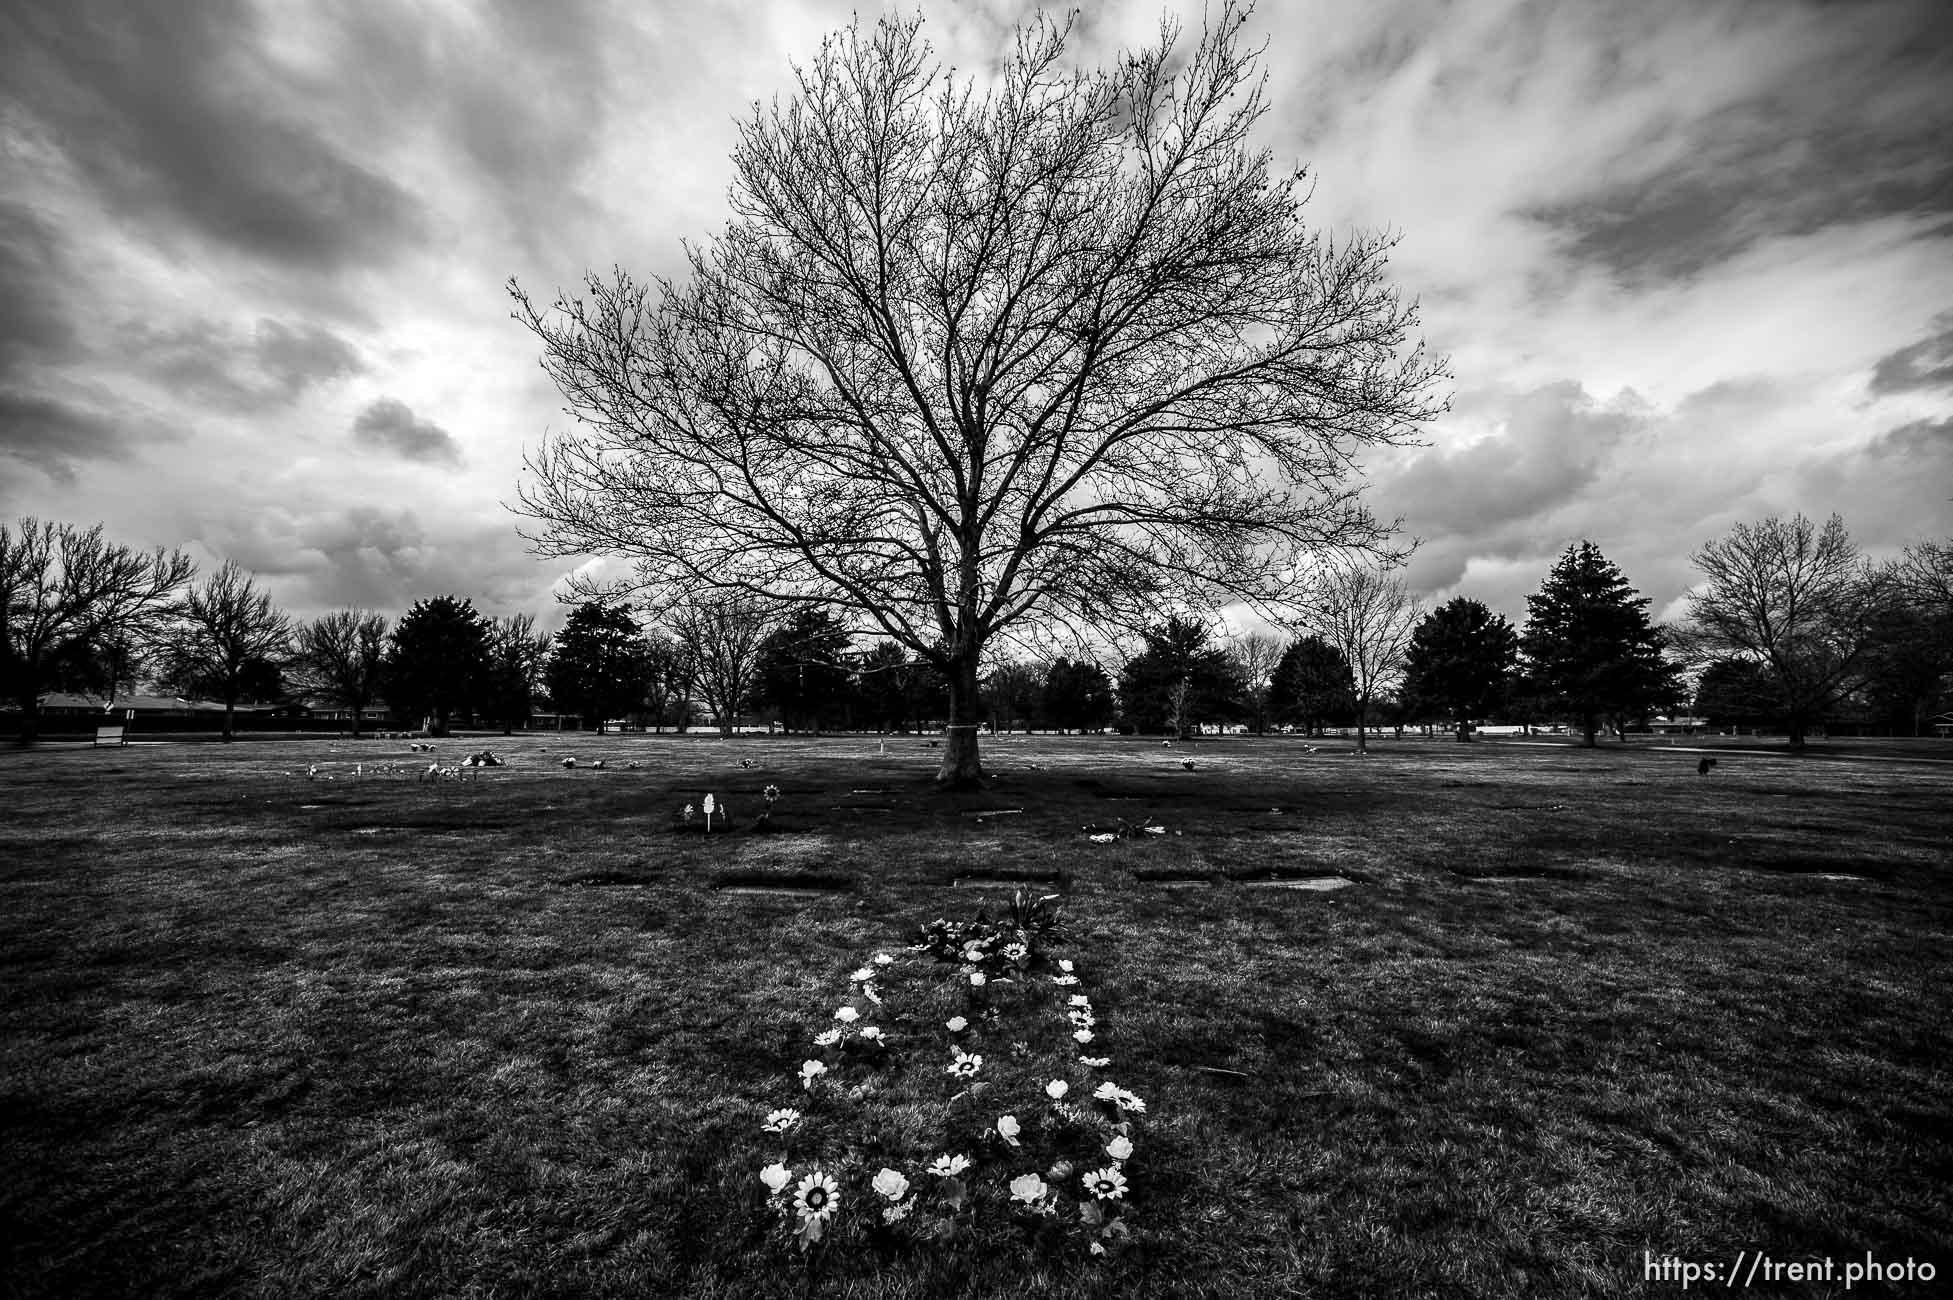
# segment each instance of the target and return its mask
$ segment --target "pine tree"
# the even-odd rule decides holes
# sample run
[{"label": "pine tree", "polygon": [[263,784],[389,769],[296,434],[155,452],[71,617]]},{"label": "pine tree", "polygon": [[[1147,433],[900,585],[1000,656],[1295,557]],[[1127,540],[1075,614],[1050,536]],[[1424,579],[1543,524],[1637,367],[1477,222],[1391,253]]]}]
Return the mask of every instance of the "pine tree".
[{"label": "pine tree", "polygon": [[650,675],[649,652],[641,629],[626,608],[595,601],[576,607],[555,640],[544,673],[549,693],[558,711],[576,712],[586,725],[601,731],[604,720],[642,707]]},{"label": "pine tree", "polygon": [[1452,717],[1460,743],[1469,741],[1472,721],[1487,714],[1503,700],[1516,658],[1516,635],[1509,622],[1476,600],[1458,596],[1425,617],[1416,627],[1406,659],[1404,694],[1416,707],[1442,711]]},{"label": "pine tree", "polygon": [[1677,694],[1676,669],[1664,656],[1664,636],[1647,621],[1648,599],[1640,597],[1618,568],[1589,541],[1567,548],[1536,594],[1528,597],[1529,619],[1519,641],[1531,685],[1542,696],[1577,719],[1587,746],[1593,747],[1602,718],[1633,716],[1671,702]]},{"label": "pine tree", "polygon": [[1352,715],[1356,707],[1356,683],[1349,663],[1343,652],[1318,635],[1298,638],[1284,651],[1272,675],[1270,687],[1270,711],[1277,721],[1301,725],[1306,735],[1317,735],[1327,722]]},{"label": "pine tree", "polygon": [[489,670],[489,630],[470,600],[449,595],[417,601],[393,629],[383,664],[383,696],[397,714],[430,719],[429,735],[446,736],[454,713],[471,710],[477,705]]}]

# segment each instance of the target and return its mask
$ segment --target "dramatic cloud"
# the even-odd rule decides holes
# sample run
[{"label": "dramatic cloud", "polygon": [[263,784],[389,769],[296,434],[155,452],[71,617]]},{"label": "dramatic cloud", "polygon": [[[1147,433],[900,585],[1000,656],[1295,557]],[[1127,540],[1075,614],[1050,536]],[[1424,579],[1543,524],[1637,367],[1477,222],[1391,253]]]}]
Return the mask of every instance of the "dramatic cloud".
[{"label": "dramatic cloud", "polygon": [[[531,336],[508,319],[511,276],[542,300],[589,269],[683,276],[682,245],[721,226],[738,121],[793,88],[791,68],[854,16],[852,0],[714,0],[683,6],[579,0],[543,7],[507,0],[329,6],[226,0],[162,7],[78,0],[0,8],[0,507],[95,522],[143,544],[192,544],[258,570],[297,614],[358,602],[393,611],[442,591],[557,617],[548,593],[578,562],[529,556],[509,513],[525,449],[563,421]],[[1592,539],[1663,612],[1696,580],[1687,556],[1743,519],[1837,510],[1874,550],[1953,531],[1946,446],[1953,386],[1953,100],[1943,91],[1953,12],[1943,1],[1473,0],[1263,0],[1245,34],[1266,46],[1268,112],[1256,135],[1279,166],[1308,163],[1315,188],[1304,217],[1338,239],[1357,227],[1397,232],[1391,277],[1423,306],[1423,336],[1456,373],[1454,410],[1422,431],[1427,445],[1371,457],[1372,506],[1424,542],[1407,576],[1429,598],[1468,593],[1513,617],[1567,544]],[[924,29],[943,65],[987,76],[1035,7],[1029,0],[926,0]],[[1191,0],[1122,0],[1077,14],[1073,54],[1088,68],[1155,38],[1163,6],[1192,41],[1205,7]]]},{"label": "dramatic cloud", "polygon": [[1888,395],[1916,390],[1953,389],[1953,311],[1936,317],[1935,324],[1941,327],[1933,336],[1881,358],[1874,369],[1868,386],[1873,395]]},{"label": "dramatic cloud", "polygon": [[356,443],[414,460],[433,463],[459,464],[461,457],[459,446],[448,432],[434,423],[417,419],[410,408],[396,398],[378,398],[363,410],[353,424],[353,436]]}]

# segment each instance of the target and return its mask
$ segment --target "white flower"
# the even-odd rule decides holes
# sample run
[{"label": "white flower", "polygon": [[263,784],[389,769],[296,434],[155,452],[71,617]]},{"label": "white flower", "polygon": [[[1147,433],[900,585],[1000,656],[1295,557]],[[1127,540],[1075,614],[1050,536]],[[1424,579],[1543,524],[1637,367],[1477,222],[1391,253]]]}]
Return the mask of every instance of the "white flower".
[{"label": "white flower", "polygon": [[1074,972],[1074,964],[1072,960],[1068,959],[1059,959],[1058,964],[1059,968],[1062,972],[1069,973]]},{"label": "white flower", "polygon": [[1092,1041],[1094,1037],[1093,1031],[1089,1028],[1079,1028],[1072,1035],[1075,1040],[1081,1044],[1088,1043]]},{"label": "white flower", "polygon": [[1090,842],[1098,844],[1105,844],[1114,842],[1116,838],[1115,834],[1109,832],[1093,833],[1087,837]]},{"label": "white flower", "polygon": [[859,1032],[861,1038],[871,1041],[880,1041],[884,1033],[878,1026],[868,1025],[861,1028]]},{"label": "white flower", "polygon": [[838,1188],[832,1177],[816,1169],[800,1181],[795,1190],[794,1208],[802,1220],[818,1221],[832,1216],[838,1206]]},{"label": "white flower", "polygon": [[1066,1094],[1069,1088],[1068,1082],[1061,1080],[1052,1080],[1046,1086],[1045,1091],[1052,1100],[1059,1100]]},{"label": "white flower", "polygon": [[886,953],[877,953],[874,958],[874,964],[881,966],[886,966],[894,963],[894,958]]},{"label": "white flower", "polygon": [[775,1163],[760,1170],[760,1178],[768,1188],[770,1194],[776,1195],[784,1189],[792,1177],[791,1171],[782,1163]]},{"label": "white flower", "polygon": [[1089,1253],[1096,1256],[1100,1256],[1105,1254],[1106,1250],[1102,1243],[1096,1241],[1092,1241],[1089,1247]]},{"label": "white flower", "polygon": [[1095,1024],[1095,1017],[1089,1008],[1080,1007],[1068,1008],[1067,1016],[1075,1026],[1083,1028],[1090,1027]]},{"label": "white flower", "polygon": [[1068,1000],[1068,1004],[1073,1007],[1090,1007],[1090,999],[1086,995],[1080,994],[1070,995]]},{"label": "white flower", "polygon": [[1057,985],[1063,986],[1076,985],[1079,981],[1075,975],[1067,974],[1053,977],[1052,982]]},{"label": "white flower", "polygon": [[1002,950],[1003,956],[1012,961],[1019,961],[1028,956],[1028,949],[1025,944],[1013,942],[1005,946]]},{"label": "white flower", "polygon": [[986,977],[981,971],[974,971],[969,974],[969,982],[972,987],[982,987],[986,982]]},{"label": "white flower", "polygon": [[782,1108],[769,1112],[763,1124],[763,1129],[769,1132],[784,1133],[798,1124],[801,1118],[800,1112],[791,1108]]},{"label": "white flower", "polygon": [[834,1019],[845,1024],[851,1024],[860,1019],[860,1012],[852,1006],[843,1005],[834,1012]]},{"label": "white flower", "polygon": [[1080,1063],[1090,1068],[1103,1068],[1110,1064],[1110,1058],[1100,1057],[1084,1057],[1079,1058]]},{"label": "white flower", "polygon": [[910,1184],[908,1179],[899,1172],[891,1168],[884,1167],[875,1176],[871,1185],[874,1191],[892,1201],[899,1201],[908,1191]]},{"label": "white flower", "polygon": [[1138,1113],[1145,1113],[1145,1105],[1139,1097],[1106,1080],[1094,1091],[1094,1097],[1103,1101],[1108,1101],[1122,1109]]},{"label": "white flower", "polygon": [[825,1063],[816,1059],[811,1059],[803,1062],[801,1069],[801,1078],[804,1086],[811,1090],[814,1079],[828,1071]]},{"label": "white flower", "polygon": [[1019,1123],[1013,1115],[1003,1115],[997,1120],[995,1126],[997,1131],[1008,1144],[1014,1147],[1019,1146],[1018,1136],[1021,1131]]},{"label": "white flower", "polygon": [[882,1005],[882,999],[876,991],[872,983],[862,984],[861,992],[871,1003],[877,1006]]},{"label": "white flower", "polygon": [[914,1209],[916,1202],[911,1200],[883,1208],[882,1215],[885,1223],[895,1223],[906,1217]]},{"label": "white flower", "polygon": [[1123,1197],[1126,1187],[1126,1180],[1117,1166],[1108,1167],[1082,1175],[1081,1180],[1087,1189],[1096,1199],[1111,1200]]},{"label": "white flower", "polygon": [[814,1036],[813,1042],[818,1046],[830,1046],[840,1041],[843,1032],[837,1028],[830,1028]]},{"label": "white flower", "polygon": [[1128,1137],[1122,1134],[1117,1136],[1105,1148],[1107,1154],[1117,1161],[1124,1161],[1130,1157],[1134,1148]]},{"label": "white flower", "polygon": [[870,967],[856,969],[850,976],[851,981],[859,983],[874,979],[876,972]]},{"label": "white flower", "polygon": [[969,1054],[958,1050],[951,1064],[946,1067],[946,1072],[959,1077],[971,1077],[980,1069],[983,1059],[980,1054]]},{"label": "white flower", "polygon": [[965,1017],[958,1015],[945,1022],[948,1029],[953,1033],[961,1033],[967,1029],[968,1023]]},{"label": "white flower", "polygon": [[1013,1199],[1029,1204],[1034,1204],[1043,1198],[1047,1190],[1047,1186],[1039,1175],[1032,1173],[1014,1178],[1009,1185]]},{"label": "white flower", "polygon": [[960,1154],[953,1156],[945,1154],[937,1157],[927,1171],[931,1174],[939,1177],[953,1177],[968,1169],[970,1163],[966,1156]]}]

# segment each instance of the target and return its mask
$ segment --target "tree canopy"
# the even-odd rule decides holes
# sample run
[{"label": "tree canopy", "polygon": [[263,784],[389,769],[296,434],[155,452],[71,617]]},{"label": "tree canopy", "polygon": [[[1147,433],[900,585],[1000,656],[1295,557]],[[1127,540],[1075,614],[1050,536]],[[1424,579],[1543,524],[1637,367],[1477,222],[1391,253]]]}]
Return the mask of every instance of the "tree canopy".
[{"label": "tree canopy", "polygon": [[1857,687],[1868,655],[1877,644],[1879,625],[1898,590],[1895,572],[1874,567],[1860,553],[1839,516],[1833,515],[1822,527],[1801,514],[1737,524],[1727,537],[1706,545],[1692,558],[1707,580],[1688,597],[1689,620],[1682,643],[1699,663],[1734,657],[1754,662],[1768,675],[1777,710],[1786,724],[1792,749],[1804,746],[1809,729]]},{"label": "tree canopy", "polygon": [[1233,720],[1241,711],[1246,688],[1235,659],[1215,641],[1207,624],[1189,617],[1173,616],[1145,633],[1143,651],[1129,660],[1120,676],[1118,693],[1124,718],[1141,732],[1165,731],[1184,739],[1196,723]]},{"label": "tree canopy", "polygon": [[1517,637],[1509,622],[1478,601],[1460,596],[1433,610],[1416,626],[1406,656],[1404,691],[1417,707],[1448,715],[1456,727],[1459,741],[1470,740],[1472,722],[1489,714],[1501,702],[1516,662]]},{"label": "tree canopy", "polygon": [[154,631],[167,614],[171,599],[193,573],[193,562],[183,552],[158,549],[146,554],[107,541],[99,524],[87,529],[28,517],[14,530],[0,523],[0,693],[22,710],[21,742],[30,743],[37,734],[40,696],[56,684],[56,679],[118,635],[139,637]]},{"label": "tree canopy", "polygon": [[217,571],[188,590],[174,612],[178,628],[162,655],[162,677],[186,694],[209,694],[224,703],[223,740],[232,740],[236,704],[247,695],[274,699],[282,690],[282,668],[293,632],[291,620],[274,608],[268,594],[257,588],[252,576],[228,560]]},{"label": "tree canopy", "polygon": [[1593,746],[1603,717],[1623,717],[1651,711],[1678,698],[1677,667],[1664,656],[1665,638],[1647,619],[1648,599],[1640,597],[1618,568],[1590,542],[1584,540],[1564,552],[1536,594],[1528,597],[1529,618],[1519,640],[1530,686],[1545,699],[1569,712],[1579,722],[1586,745]]},{"label": "tree canopy", "polygon": [[652,668],[641,628],[627,608],[594,600],[574,609],[554,641],[543,670],[544,682],[556,710],[579,715],[586,727],[601,728],[606,719],[639,709],[643,705]]},{"label": "tree canopy", "polygon": [[754,702],[776,708],[788,730],[796,723],[817,733],[825,722],[835,722],[846,715],[851,678],[847,660],[851,638],[844,623],[830,612],[814,607],[801,607],[764,638],[758,647],[753,692]]},{"label": "tree canopy", "polygon": [[1116,711],[1116,701],[1110,677],[1098,663],[1060,656],[1051,663],[1043,683],[1042,708],[1045,720],[1062,730],[1097,731],[1111,724]]},{"label": "tree canopy", "polygon": [[1011,627],[1138,627],[1159,607],[1275,598],[1298,553],[1329,547],[1388,548],[1391,531],[1360,504],[1355,453],[1406,440],[1439,409],[1443,367],[1410,342],[1417,314],[1385,280],[1389,238],[1358,234],[1337,241],[1303,224],[1306,180],[1249,143],[1266,104],[1255,52],[1242,46],[1243,11],[1229,0],[1189,49],[1169,25],[1156,43],[1091,72],[1066,67],[1069,26],[1035,19],[984,92],[934,63],[918,17],[855,21],[797,72],[793,94],[744,120],[733,155],[732,222],[689,249],[686,278],[647,284],[619,271],[539,309],[517,285],[510,291],[578,425],[534,452],[521,500],[543,554],[633,557],[637,583],[661,594],[725,588],[789,603],[826,603],[931,664],[950,685],[951,730],[938,779],[949,785],[977,780],[977,681],[991,640]]},{"label": "tree canopy", "polygon": [[353,711],[352,736],[360,736],[364,711],[380,696],[382,662],[386,646],[388,622],[381,614],[365,610],[345,609],[330,612],[295,629],[291,650],[289,677],[294,688]]},{"label": "tree canopy", "polygon": [[417,601],[394,627],[383,662],[383,696],[404,717],[431,719],[431,734],[447,735],[454,714],[475,708],[487,677],[489,661],[488,627],[469,599],[446,595]]},{"label": "tree canopy", "polygon": [[1275,668],[1269,690],[1271,714],[1280,722],[1303,727],[1306,734],[1319,734],[1323,725],[1349,717],[1356,708],[1356,683],[1349,663],[1342,651],[1319,636],[1297,637],[1284,651]]},{"label": "tree canopy", "polygon": [[1372,700],[1402,674],[1413,633],[1422,617],[1422,608],[1400,581],[1376,564],[1347,559],[1329,563],[1310,585],[1304,623],[1342,655],[1348,667],[1355,700],[1358,754],[1367,753],[1367,716]]}]

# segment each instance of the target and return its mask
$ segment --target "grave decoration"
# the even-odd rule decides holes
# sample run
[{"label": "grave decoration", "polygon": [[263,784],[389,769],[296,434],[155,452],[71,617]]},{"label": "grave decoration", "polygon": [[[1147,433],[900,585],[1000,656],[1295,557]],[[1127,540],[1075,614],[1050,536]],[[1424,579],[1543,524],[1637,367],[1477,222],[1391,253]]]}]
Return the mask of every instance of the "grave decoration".
[{"label": "grave decoration", "polygon": [[1133,1168],[1146,1103],[1107,1075],[1113,1059],[1097,1054],[1100,1020],[1074,960],[1057,954],[1063,934],[1057,895],[1035,897],[1020,889],[996,920],[980,909],[972,921],[933,920],[901,954],[878,953],[848,976],[848,989],[811,1037],[810,1051],[784,1087],[790,1104],[768,1106],[756,1120],[761,1139],[756,1190],[782,1249],[816,1262],[822,1252],[873,1249],[888,1257],[924,1250],[1028,1248],[1102,1256],[1128,1245],[1146,1181]]}]

